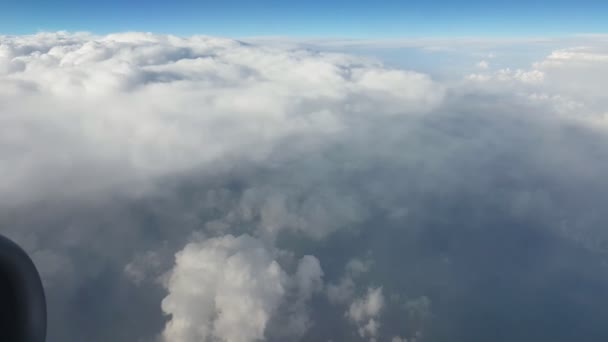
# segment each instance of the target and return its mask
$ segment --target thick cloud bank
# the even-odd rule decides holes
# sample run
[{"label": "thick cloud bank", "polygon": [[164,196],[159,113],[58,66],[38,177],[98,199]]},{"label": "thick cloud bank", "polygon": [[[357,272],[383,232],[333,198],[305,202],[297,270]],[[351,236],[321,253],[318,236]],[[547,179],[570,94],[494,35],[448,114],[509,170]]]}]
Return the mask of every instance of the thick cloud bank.
[{"label": "thick cloud bank", "polygon": [[153,341],[176,342],[209,341],[439,341],[607,341],[608,287],[606,214],[608,161],[607,103],[608,51],[596,45],[558,49],[526,68],[495,67],[493,60],[472,61],[475,73],[463,71],[461,81],[440,82],[422,73],[392,68],[372,59],[278,44],[250,43],[202,36],[188,38],[124,32],[100,37],[86,34],[45,33],[32,36],[0,36],[0,232],[18,241],[31,253],[43,276],[49,302],[49,341]]},{"label": "thick cloud bank", "polygon": [[[267,157],[279,141],[303,136],[313,143],[342,128],[343,120],[380,108],[378,115],[399,115],[405,106],[410,111],[425,111],[440,101],[443,91],[424,75],[403,71],[389,70],[342,55],[268,49],[250,46],[234,41],[200,37],[188,39],[137,34],[118,34],[95,39],[70,35],[50,34],[30,37],[3,38],[0,52],[1,90],[3,121],[3,170],[3,200],[7,205],[40,199],[41,194],[67,196],[118,188],[148,185],[149,179],[201,168],[213,173],[222,163],[262,160]],[[96,178],[93,183],[82,178]]]}]

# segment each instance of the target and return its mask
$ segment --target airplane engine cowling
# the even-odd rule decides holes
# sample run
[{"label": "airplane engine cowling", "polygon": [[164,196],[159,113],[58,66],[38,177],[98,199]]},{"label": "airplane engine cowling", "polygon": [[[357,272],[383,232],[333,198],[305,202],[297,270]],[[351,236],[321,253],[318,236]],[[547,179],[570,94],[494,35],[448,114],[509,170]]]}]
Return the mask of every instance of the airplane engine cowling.
[{"label": "airplane engine cowling", "polygon": [[44,342],[46,337],[46,302],[41,279],[31,259],[19,246],[10,240],[0,235],[0,341],[15,342]]}]

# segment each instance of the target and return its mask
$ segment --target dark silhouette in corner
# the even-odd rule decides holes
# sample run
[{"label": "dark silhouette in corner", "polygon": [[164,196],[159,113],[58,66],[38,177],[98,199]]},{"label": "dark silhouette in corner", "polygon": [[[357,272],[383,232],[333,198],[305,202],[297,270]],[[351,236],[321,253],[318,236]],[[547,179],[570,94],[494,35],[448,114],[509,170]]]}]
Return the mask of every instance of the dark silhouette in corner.
[{"label": "dark silhouette in corner", "polygon": [[26,253],[15,243],[0,235],[0,341],[15,342],[44,342],[46,335],[46,303],[41,279],[33,263]]}]

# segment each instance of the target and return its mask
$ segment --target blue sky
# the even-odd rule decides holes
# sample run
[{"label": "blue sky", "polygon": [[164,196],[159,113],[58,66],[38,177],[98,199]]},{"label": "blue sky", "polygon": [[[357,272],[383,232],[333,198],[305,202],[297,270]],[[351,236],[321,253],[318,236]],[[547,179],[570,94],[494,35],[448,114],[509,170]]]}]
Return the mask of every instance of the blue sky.
[{"label": "blue sky", "polygon": [[231,36],[252,36],[263,35],[359,37],[365,38],[384,37],[449,36],[508,36],[553,35],[608,32],[608,24],[605,18],[608,11],[608,1],[602,0],[517,0],[492,2],[476,0],[453,1],[447,0],[413,1],[394,1],[346,0],[330,1],[317,0],[299,1],[280,1],[274,0],[258,1],[236,0],[208,1],[179,0],[171,1],[147,0],[121,1],[117,0],[97,1],[56,0],[1,0],[0,5],[0,33],[15,34],[62,30],[102,33],[131,30],[178,34],[178,35],[207,34]]}]

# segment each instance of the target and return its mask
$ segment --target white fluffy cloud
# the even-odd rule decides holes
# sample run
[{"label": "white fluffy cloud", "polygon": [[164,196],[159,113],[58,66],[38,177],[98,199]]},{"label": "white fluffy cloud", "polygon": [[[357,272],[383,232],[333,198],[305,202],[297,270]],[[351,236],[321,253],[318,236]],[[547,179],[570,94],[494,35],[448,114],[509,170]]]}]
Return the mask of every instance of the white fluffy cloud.
[{"label": "white fluffy cloud", "polygon": [[512,69],[505,68],[467,75],[467,79],[482,83],[487,87],[491,87],[503,92],[506,88],[513,92],[529,97],[532,101],[540,102],[545,106],[551,106],[557,112],[591,120],[597,123],[602,121],[604,126],[608,102],[602,94],[608,75],[608,52],[603,45],[576,47],[558,49],[551,52],[543,59],[534,63],[527,68]]},{"label": "white fluffy cloud", "polygon": [[365,296],[356,299],[350,306],[346,314],[348,318],[358,325],[358,332],[361,337],[369,337],[373,342],[376,339],[380,325],[379,318],[381,311],[384,306],[384,298],[381,286],[376,288],[369,288]]},{"label": "white fluffy cloud", "polygon": [[[165,340],[171,342],[207,341],[246,342],[264,339],[266,326],[279,307],[290,286],[295,286],[300,303],[295,305],[304,311],[306,303],[322,285],[322,272],[318,260],[311,256],[305,256],[300,262],[297,270],[291,280],[275,259],[272,251],[267,249],[260,241],[246,235],[236,237],[228,235],[223,237],[208,239],[198,243],[190,243],[176,255],[176,264],[169,277],[166,286],[169,293],[162,303],[163,310],[172,316],[163,334]],[[300,333],[307,328],[307,317],[305,313],[297,312],[289,332]]]},{"label": "white fluffy cloud", "polygon": [[444,90],[423,74],[384,68],[380,65],[345,55],[253,46],[236,41],[204,37],[182,38],[135,33],[117,34],[99,37],[58,33],[22,37],[0,36],[0,99],[3,123],[0,133],[2,165],[0,176],[7,181],[1,184],[4,205],[53,196],[121,188],[139,191],[155,179],[197,167],[212,172],[234,159],[255,161],[265,158],[281,140],[304,135],[311,143],[317,143],[341,130],[347,121],[360,114],[388,115],[429,111],[441,101]]}]

